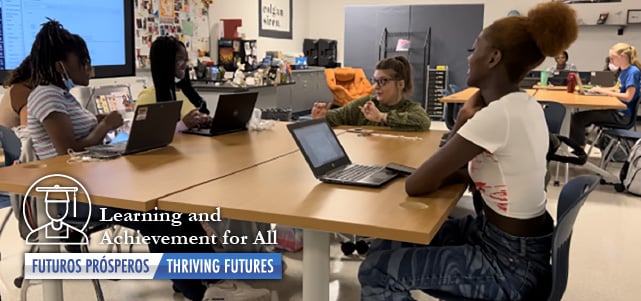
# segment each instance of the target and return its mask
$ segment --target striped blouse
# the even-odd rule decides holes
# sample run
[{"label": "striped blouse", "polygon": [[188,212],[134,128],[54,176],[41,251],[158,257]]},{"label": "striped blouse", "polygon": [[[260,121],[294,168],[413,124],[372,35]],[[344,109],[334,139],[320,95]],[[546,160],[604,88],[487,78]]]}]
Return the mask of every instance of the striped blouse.
[{"label": "striped blouse", "polygon": [[28,114],[27,123],[27,127],[33,142],[34,149],[39,159],[45,159],[57,156],[57,152],[46,130],[43,125],[44,120],[53,112],[58,112],[66,114],[70,117],[75,139],[79,139],[85,137],[94,129],[97,124],[97,117],[81,106],[79,102],[66,90],[54,85],[37,86],[29,96],[27,103],[27,110]]}]

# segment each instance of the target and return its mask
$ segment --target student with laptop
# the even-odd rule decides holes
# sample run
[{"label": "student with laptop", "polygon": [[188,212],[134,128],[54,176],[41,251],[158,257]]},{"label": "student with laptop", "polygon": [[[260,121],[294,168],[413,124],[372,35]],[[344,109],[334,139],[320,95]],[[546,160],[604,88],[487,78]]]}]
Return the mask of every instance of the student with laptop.
[{"label": "student with laptop", "polygon": [[563,52],[559,54],[554,57],[555,61],[556,64],[548,68],[547,71],[550,72],[550,75],[555,75],[559,74],[560,71],[578,71],[578,70],[575,65],[568,62],[569,56],[568,52],[567,51],[563,51]]},{"label": "student with laptop", "polygon": [[372,82],[374,89],[374,95],[369,95],[355,100],[338,109],[329,110],[330,103],[315,103],[311,112],[312,118],[325,118],[333,126],[343,125],[370,126],[381,126],[390,127],[396,130],[415,131],[425,131],[430,129],[430,119],[421,105],[412,101],[408,98],[413,88],[412,69],[407,58],[400,56],[392,58],[386,58],[377,63]]},{"label": "student with laptop", "polygon": [[[151,70],[154,87],[148,88],[142,91],[137,99],[136,106],[151,104],[168,100],[175,100],[182,102],[181,119],[175,131],[183,131],[196,128],[210,128],[213,120],[208,116],[209,112],[206,108],[205,102],[190,84],[186,70],[188,59],[185,45],[174,37],[163,36],[157,38],[152,44],[150,50],[150,58]],[[245,283],[229,282],[212,282],[202,295],[213,300],[222,299],[237,300],[269,300],[271,294],[268,290],[254,288]],[[208,226],[220,233],[229,230],[235,234],[241,234],[255,237],[257,232],[261,232],[263,236],[267,235],[267,230],[271,230],[271,224],[223,219],[223,222],[211,222]],[[246,94],[232,95],[230,101],[239,100],[238,95],[242,98],[240,102],[249,101],[251,105],[250,112],[252,112],[257,96],[254,92]],[[258,246],[248,246],[244,248],[239,248],[231,250],[237,252],[258,252],[263,250]],[[202,300],[202,296],[191,300]],[[200,231],[205,231],[199,223]],[[222,107],[220,102],[217,111]]]},{"label": "student with laptop", "polygon": [[183,102],[181,113],[181,120],[176,129],[178,131],[199,127],[209,127],[211,120],[208,116],[209,112],[206,107],[206,103],[192,86],[187,72],[188,68],[188,55],[185,45],[174,37],[168,36],[157,37],[152,44],[150,50],[150,59],[152,78],[154,86],[141,91],[136,101],[136,105],[147,104],[165,101],[170,101],[174,100]]},{"label": "student with laptop", "polygon": [[359,270],[362,300],[412,300],[410,290],[423,290],[438,297],[440,293],[454,296],[442,297],[448,300],[457,297],[479,300],[546,300],[551,277],[550,257],[554,225],[551,217],[546,211],[546,197],[544,183],[549,136],[543,111],[535,98],[519,90],[518,82],[528,71],[537,66],[548,56],[555,55],[569,46],[578,36],[575,11],[568,5],[560,2],[544,2],[529,11],[528,16],[512,16],[497,20],[479,34],[468,58],[469,72],[467,82],[469,86],[478,87],[480,91],[466,101],[459,115],[451,137],[446,144],[423,163],[406,181],[406,190],[409,196],[426,195],[450,183],[473,183],[475,203],[479,203],[478,216],[459,219],[447,219],[429,245],[379,240],[374,242]]},{"label": "student with laptop", "polygon": [[[85,109],[68,91],[75,85],[88,85],[91,71],[90,56],[85,42],[80,36],[72,34],[56,21],[50,20],[44,24],[36,36],[31,51],[33,82],[37,86],[30,95],[27,103],[28,119],[28,128],[34,143],[35,151],[40,160],[66,154],[68,149],[80,151],[89,146],[100,144],[108,131],[119,127],[123,121],[119,113],[113,112],[106,116],[98,118]],[[140,231],[145,236],[165,235],[170,236],[207,236],[199,222],[190,222],[187,215],[182,215],[180,227],[171,226],[171,222],[140,222],[118,221],[120,225]],[[203,245],[173,245],[152,242],[148,246],[151,252],[158,253],[213,252],[211,246]],[[199,301],[203,298],[206,288],[201,280],[173,280],[175,288],[181,291],[186,298]],[[128,210],[105,207],[97,209],[94,205],[90,221],[99,223],[102,213],[108,220],[115,214],[128,214],[133,212]],[[88,212],[86,204],[78,204],[77,211]],[[80,241],[80,237],[73,237],[69,240]],[[104,213],[100,209],[105,209]]]},{"label": "student with laptop", "polygon": [[638,57],[636,48],[626,43],[617,43],[610,48],[609,52],[609,56],[612,63],[621,69],[618,78],[619,85],[618,89],[614,87],[594,87],[589,91],[615,97],[627,106],[626,110],[590,110],[574,113],[571,118],[570,134],[569,138],[581,146],[585,146],[586,142],[586,127],[592,124],[600,122],[605,122],[626,125],[630,120],[630,118],[636,118],[637,111],[633,111],[639,99],[641,84],[641,62]]}]

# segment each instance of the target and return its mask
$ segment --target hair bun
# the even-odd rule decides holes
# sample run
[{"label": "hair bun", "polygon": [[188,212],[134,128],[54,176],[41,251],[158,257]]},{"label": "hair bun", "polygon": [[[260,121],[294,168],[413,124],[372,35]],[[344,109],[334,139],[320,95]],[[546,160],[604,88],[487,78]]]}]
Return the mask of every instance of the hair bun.
[{"label": "hair bun", "polygon": [[555,56],[568,48],[578,38],[578,25],[576,19],[576,12],[569,5],[559,2],[545,2],[537,5],[528,12],[528,32],[530,33],[542,54],[546,56]]}]

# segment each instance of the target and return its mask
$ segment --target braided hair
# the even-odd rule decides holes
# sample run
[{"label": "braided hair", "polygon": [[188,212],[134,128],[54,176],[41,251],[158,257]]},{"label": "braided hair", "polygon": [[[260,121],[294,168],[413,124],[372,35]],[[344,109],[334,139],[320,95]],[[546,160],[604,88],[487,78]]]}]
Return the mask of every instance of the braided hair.
[{"label": "braided hair", "polygon": [[176,54],[180,48],[186,49],[185,45],[174,37],[170,36],[159,36],[151,45],[149,57],[151,65],[152,80],[154,84],[156,97],[157,102],[176,100],[176,87],[178,87],[187,97],[192,104],[196,107],[200,107],[205,102],[200,95],[194,89],[187,75],[177,83],[175,82],[176,68]]},{"label": "braided hair", "polygon": [[56,69],[56,63],[65,60],[68,54],[72,53],[76,55],[81,63],[88,65],[91,63],[89,52],[85,41],[79,36],[71,33],[67,30],[57,21],[48,18],[49,21],[43,24],[41,29],[37,34],[33,43],[30,55],[31,59],[32,79],[31,77],[32,86],[53,84],[63,86],[62,81],[62,76]]}]

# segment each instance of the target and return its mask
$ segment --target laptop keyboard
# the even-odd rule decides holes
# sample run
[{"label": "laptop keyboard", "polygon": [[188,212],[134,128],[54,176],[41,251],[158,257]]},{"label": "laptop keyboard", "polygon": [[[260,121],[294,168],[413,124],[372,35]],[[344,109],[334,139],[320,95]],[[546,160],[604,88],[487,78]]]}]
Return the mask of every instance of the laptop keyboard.
[{"label": "laptop keyboard", "polygon": [[381,170],[381,166],[371,166],[354,164],[346,167],[346,168],[332,172],[327,175],[328,178],[336,179],[344,181],[358,181],[363,179],[371,175],[380,170]]}]

